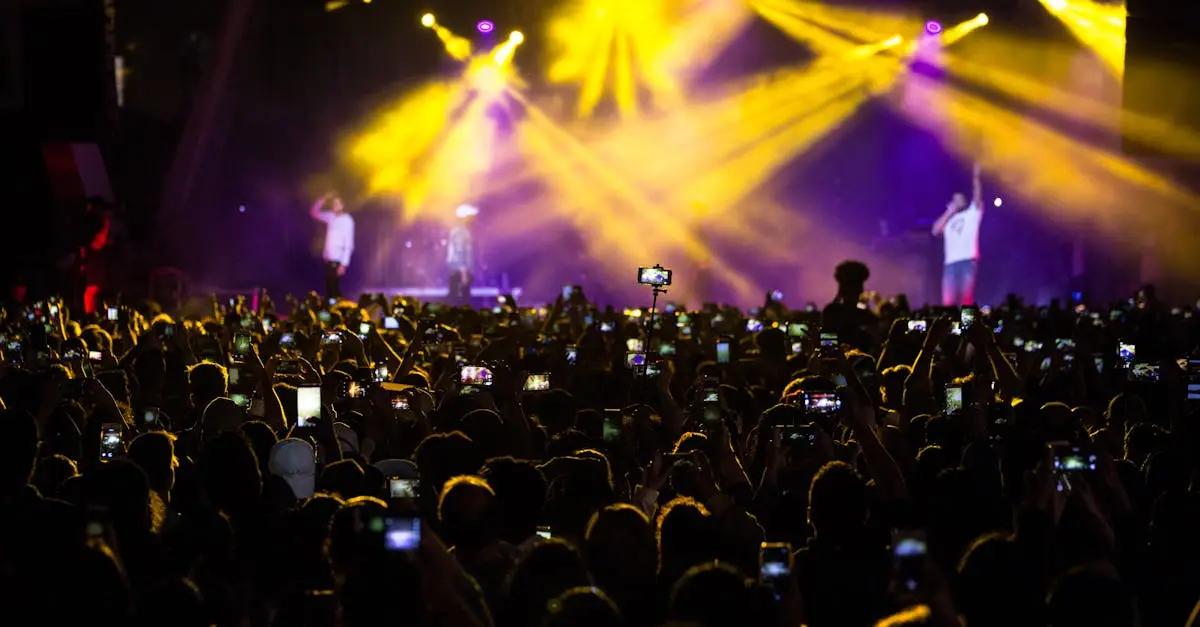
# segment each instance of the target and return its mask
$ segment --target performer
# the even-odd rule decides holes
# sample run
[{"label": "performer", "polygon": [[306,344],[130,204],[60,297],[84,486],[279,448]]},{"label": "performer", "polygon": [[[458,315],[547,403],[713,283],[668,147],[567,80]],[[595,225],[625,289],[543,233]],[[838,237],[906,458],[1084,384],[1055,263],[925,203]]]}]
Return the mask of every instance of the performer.
[{"label": "performer", "polygon": [[[355,223],[352,217],[346,213],[343,201],[334,192],[329,192],[316,201],[311,208],[310,215],[315,219],[327,224],[323,252],[323,259],[325,266],[325,295],[329,298],[338,298],[342,296],[340,286],[341,279],[346,273],[354,248]],[[329,210],[324,209],[328,202]]]},{"label": "performer", "polygon": [[979,231],[983,213],[982,187],[980,179],[982,168],[977,162],[973,169],[973,195],[969,204],[963,193],[955,193],[945,211],[932,226],[932,235],[944,238],[944,268],[942,286],[943,305],[947,307],[973,305],[979,255]]},{"label": "performer", "polygon": [[470,227],[478,213],[478,209],[470,205],[461,205],[455,210],[456,222],[450,231],[447,243],[447,263],[449,274],[449,288],[448,299],[452,305],[466,305],[470,303],[473,262],[472,237]]}]

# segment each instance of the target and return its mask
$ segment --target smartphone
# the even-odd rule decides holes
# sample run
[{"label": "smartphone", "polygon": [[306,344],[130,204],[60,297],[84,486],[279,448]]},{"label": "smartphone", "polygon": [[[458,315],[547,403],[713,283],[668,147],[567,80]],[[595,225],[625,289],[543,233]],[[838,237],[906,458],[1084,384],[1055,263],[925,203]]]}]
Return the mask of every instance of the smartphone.
[{"label": "smartphone", "polygon": [[1055,349],[1058,351],[1072,351],[1076,349],[1076,343],[1074,339],[1070,338],[1057,338],[1055,341]]},{"label": "smartphone", "polygon": [[387,363],[380,363],[375,366],[372,371],[372,381],[376,383],[382,383],[387,381],[389,377],[389,369]]},{"label": "smartphone", "polygon": [[239,393],[230,393],[230,399],[232,400],[245,411],[249,410],[252,400],[250,395]]},{"label": "smartphone", "polygon": [[159,425],[160,423],[161,410],[156,407],[147,407],[143,414],[143,424],[147,427],[154,427]]},{"label": "smartphone", "polygon": [[116,307],[107,307],[107,320],[114,322],[118,321],[119,317],[119,309]]},{"label": "smartphone", "polygon": [[342,344],[342,337],[339,331],[335,330],[326,330],[322,337],[322,344]]},{"label": "smartphone", "polygon": [[907,323],[907,331],[911,333],[925,333],[928,329],[928,321],[923,319],[910,319]]},{"label": "smartphone", "polygon": [[811,424],[794,425],[781,428],[781,440],[783,445],[796,448],[811,449],[815,447],[817,438],[817,426]]},{"label": "smartphone", "polygon": [[414,551],[420,546],[421,536],[421,522],[419,517],[400,517],[390,516],[383,519],[381,527],[383,531],[385,549],[389,551]]},{"label": "smartphone", "polygon": [[960,329],[970,329],[977,321],[979,312],[978,308],[973,306],[967,306],[962,308],[960,315]]},{"label": "smartphone", "polygon": [[1193,402],[1200,401],[1200,360],[1188,360],[1185,371],[1187,395],[1187,400]]},{"label": "smartphone", "polygon": [[826,415],[833,414],[841,410],[842,406],[842,400],[840,394],[835,391],[807,391],[802,393],[802,408],[806,414],[813,414]]},{"label": "smartphone", "polygon": [[235,362],[244,362],[249,356],[251,349],[251,343],[252,339],[250,333],[243,331],[234,332],[233,341],[233,348],[231,356],[231,360]]},{"label": "smartphone", "polygon": [[292,332],[285,332],[280,335],[279,344],[280,349],[286,351],[291,351],[296,349],[296,343],[295,334]]},{"label": "smartphone", "polygon": [[352,380],[347,383],[346,392],[346,398],[363,398],[366,394],[366,388],[358,381]]},{"label": "smartphone", "polygon": [[399,329],[399,323],[396,317],[392,316],[388,316],[383,318],[384,330],[395,330]]},{"label": "smartphone", "polygon": [[782,598],[783,593],[786,589],[792,573],[792,548],[789,543],[769,542],[763,542],[760,546],[760,582],[770,588],[777,600]]},{"label": "smartphone", "polygon": [[763,323],[760,319],[754,318],[750,318],[746,320],[745,329],[747,333],[757,333],[762,331],[764,327]]},{"label": "smartphone", "polygon": [[1148,383],[1155,383],[1161,380],[1160,364],[1143,361],[1136,361],[1129,367],[1128,374],[1129,381]]},{"label": "smartphone", "polygon": [[808,325],[804,323],[793,322],[788,325],[788,336],[795,338],[803,338],[807,337],[809,329]]},{"label": "smartphone", "polygon": [[643,340],[639,338],[626,338],[626,350],[630,352],[645,352],[645,345]]},{"label": "smartphone", "polygon": [[1090,472],[1097,470],[1097,455],[1089,452],[1082,447],[1065,442],[1055,442],[1050,444],[1053,450],[1054,468],[1061,473],[1076,472]]},{"label": "smartphone", "polygon": [[955,415],[961,412],[963,405],[963,387],[960,385],[946,385],[944,395],[945,415]]},{"label": "smartphone", "polygon": [[1135,344],[1130,342],[1120,341],[1118,344],[1117,356],[1121,367],[1128,368],[1133,364],[1137,353]]},{"label": "smartphone", "polygon": [[88,357],[90,361],[97,362],[101,362],[103,358],[102,351],[90,350],[88,353]]},{"label": "smartphone", "polygon": [[538,526],[536,530],[536,534],[539,538],[547,540],[553,538],[550,526]]},{"label": "smartphone", "polygon": [[164,324],[162,332],[164,339],[172,339],[175,335],[176,329],[176,325],[173,323]]},{"label": "smartphone", "polygon": [[672,284],[672,271],[661,267],[640,267],[638,270],[638,283],[655,287],[664,287]]},{"label": "smartphone", "polygon": [[488,386],[492,385],[493,379],[493,374],[491,370],[482,366],[462,366],[460,373],[460,383],[464,385],[475,386]]},{"label": "smartphone", "polygon": [[241,380],[241,371],[240,366],[231,366],[228,370],[228,384],[231,388],[239,385]]},{"label": "smartphone", "polygon": [[389,398],[390,400],[390,404],[393,410],[404,410],[410,408],[409,400],[404,394],[403,392],[390,392]]},{"label": "smartphone", "polygon": [[120,424],[114,423],[104,423],[101,429],[100,458],[101,462],[108,462],[114,459],[121,452],[122,440],[123,436]]},{"label": "smartphone", "polygon": [[716,343],[716,364],[727,364],[731,362],[731,347],[729,339],[719,339]]},{"label": "smartphone", "polygon": [[819,336],[819,343],[818,347],[819,353],[829,355],[835,355],[840,354],[842,350],[839,336],[837,332],[822,331]]},{"label": "smartphone", "polygon": [[1043,347],[1043,342],[1030,340],[1025,342],[1024,346],[1026,353],[1033,353],[1040,352]]},{"label": "smartphone", "polygon": [[320,418],[322,403],[321,387],[310,385],[298,387],[296,395],[297,411],[296,427],[304,428],[312,426],[314,422]]},{"label": "smartphone", "polygon": [[389,477],[387,481],[388,489],[388,495],[390,499],[415,499],[418,497],[419,483],[418,479],[394,477]]},{"label": "smartphone", "polygon": [[564,349],[564,353],[567,364],[572,366],[577,363],[577,347],[574,345],[567,345]]},{"label": "smartphone", "polygon": [[924,580],[928,553],[928,546],[924,534],[919,531],[897,531],[893,538],[892,550],[893,558],[893,581],[898,588],[907,593],[913,593],[920,589]]},{"label": "smartphone", "polygon": [[611,445],[617,442],[620,438],[622,418],[622,409],[605,409],[603,414],[602,431],[602,437],[604,442]]},{"label": "smartphone", "polygon": [[531,373],[526,378],[523,387],[524,391],[544,391],[550,389],[550,373]]},{"label": "smartphone", "polygon": [[361,339],[365,340],[370,333],[372,328],[371,322],[359,322],[358,334]]}]

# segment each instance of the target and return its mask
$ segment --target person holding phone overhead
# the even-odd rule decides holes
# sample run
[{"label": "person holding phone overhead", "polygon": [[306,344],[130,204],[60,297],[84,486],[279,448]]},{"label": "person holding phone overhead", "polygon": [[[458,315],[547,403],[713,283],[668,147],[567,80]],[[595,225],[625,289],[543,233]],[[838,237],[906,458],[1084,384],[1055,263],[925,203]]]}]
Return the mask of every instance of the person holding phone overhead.
[{"label": "person holding phone overhead", "polygon": [[346,212],[343,200],[332,191],[319,198],[312,206],[310,213],[313,219],[323,222],[327,225],[323,250],[323,260],[325,267],[325,296],[329,298],[341,298],[340,282],[348,267],[354,248],[355,226],[353,218]]},{"label": "person holding phone overhead", "polygon": [[969,204],[964,194],[958,192],[954,194],[945,211],[932,226],[932,235],[944,238],[944,266],[942,286],[943,305],[948,307],[974,304],[974,294],[979,256],[979,231],[983,213],[982,187],[980,177],[983,169],[977,162],[973,168],[973,195]]},{"label": "person holding phone overhead", "polygon": [[470,227],[479,210],[473,206],[464,204],[459,206],[455,212],[456,221],[449,234],[447,241],[447,263],[449,274],[449,286],[448,299],[452,305],[466,305],[470,303],[473,262],[473,247]]}]

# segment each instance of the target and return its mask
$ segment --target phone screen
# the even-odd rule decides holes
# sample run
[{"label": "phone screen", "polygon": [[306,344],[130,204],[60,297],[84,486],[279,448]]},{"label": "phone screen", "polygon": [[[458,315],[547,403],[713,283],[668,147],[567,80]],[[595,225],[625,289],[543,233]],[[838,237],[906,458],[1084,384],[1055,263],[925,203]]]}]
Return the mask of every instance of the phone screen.
[{"label": "phone screen", "polygon": [[396,317],[392,316],[388,316],[383,319],[384,327],[385,330],[394,330],[399,329],[399,323]]},{"label": "phone screen", "polygon": [[536,531],[536,534],[539,538],[548,540],[552,538],[551,528],[547,526],[539,526]]},{"label": "phone screen", "polygon": [[1186,371],[1187,391],[1187,399],[1190,401],[1200,401],[1200,360],[1188,360]]},{"label": "phone screen", "polygon": [[248,394],[233,393],[229,396],[234,402],[244,410],[249,410],[252,399]]},{"label": "phone screen", "polygon": [[306,386],[297,388],[297,417],[296,426],[301,427],[307,427],[311,426],[312,422],[320,418],[321,412],[321,388],[318,386]]},{"label": "phone screen", "polygon": [[718,341],[716,344],[716,363],[721,364],[728,364],[731,360],[730,345],[729,341]]},{"label": "phone screen", "polygon": [[118,308],[114,307],[109,307],[107,310],[107,319],[110,321],[117,321],[119,317],[119,312]]},{"label": "phone screen", "polygon": [[234,335],[234,358],[243,358],[250,354],[251,347],[251,337],[249,333],[239,332]]},{"label": "phone screen", "polygon": [[977,319],[978,311],[976,308],[967,306],[963,308],[960,314],[960,327],[963,329],[968,329],[973,325],[974,325]]},{"label": "phone screen", "polygon": [[460,382],[465,385],[482,386],[489,386],[492,384],[493,374],[490,369],[480,366],[462,366],[460,373]]},{"label": "phone screen", "polygon": [[822,353],[835,353],[841,351],[841,347],[839,335],[835,332],[821,332],[819,338],[819,348]]},{"label": "phone screen", "polygon": [[1120,342],[1118,345],[1118,358],[1122,365],[1126,367],[1132,364],[1136,357],[1136,344],[1125,342]]},{"label": "phone screen", "polygon": [[807,337],[808,333],[808,325],[803,323],[793,322],[789,324],[788,332],[790,337],[799,338]]},{"label": "phone screen", "polygon": [[119,424],[113,423],[107,423],[102,426],[101,433],[101,437],[100,458],[102,462],[107,462],[113,460],[120,452],[122,441],[122,432]]},{"label": "phone screen", "polygon": [[619,409],[605,409],[603,417],[602,430],[603,441],[607,444],[612,444],[619,440],[620,435],[622,416],[622,411]]},{"label": "phone screen", "polygon": [[760,548],[760,579],[762,583],[770,587],[778,599],[791,576],[792,566],[791,546],[786,543],[773,543],[763,542]]},{"label": "phone screen", "polygon": [[947,415],[953,415],[958,413],[962,410],[963,404],[963,390],[962,386],[956,385],[948,385],[945,389],[945,406]]},{"label": "phone screen", "polygon": [[416,499],[418,494],[419,480],[410,478],[388,477],[388,496],[392,499]]},{"label": "phone screen", "polygon": [[523,387],[525,391],[544,391],[550,389],[550,373],[532,373],[527,376]]},{"label": "phone screen", "polygon": [[923,535],[918,533],[898,533],[893,540],[893,553],[894,577],[896,584],[906,592],[915,592],[920,587],[926,566],[927,550],[927,543]]},{"label": "phone screen", "polygon": [[921,319],[910,319],[907,323],[907,329],[909,332],[920,333],[928,332],[928,321]]},{"label": "phone screen", "polygon": [[803,393],[803,407],[806,413],[813,414],[830,414],[835,413],[841,409],[842,405],[842,401],[840,395],[836,392],[825,392],[812,391]]},{"label": "phone screen", "polygon": [[157,425],[159,421],[160,409],[156,407],[147,407],[144,412],[143,419],[144,424],[148,426],[153,426]]},{"label": "phone screen", "polygon": [[383,520],[384,544],[386,549],[390,551],[410,551],[415,550],[419,547],[421,538],[421,526],[419,518],[411,517],[388,517]]},{"label": "phone screen", "polygon": [[565,347],[565,358],[568,365],[575,365],[577,360],[577,347],[573,345],[569,345]]},{"label": "phone screen", "polygon": [[761,332],[764,327],[762,321],[756,318],[751,318],[746,320],[746,326],[745,328],[747,333],[754,333]]}]

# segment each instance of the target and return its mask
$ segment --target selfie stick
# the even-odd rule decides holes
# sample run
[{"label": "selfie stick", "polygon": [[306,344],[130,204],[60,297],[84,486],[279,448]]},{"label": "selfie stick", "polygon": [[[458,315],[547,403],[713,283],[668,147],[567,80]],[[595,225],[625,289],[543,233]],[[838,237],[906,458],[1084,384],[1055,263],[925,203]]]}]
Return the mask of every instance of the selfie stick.
[{"label": "selfie stick", "polygon": [[[646,320],[646,348],[653,347],[652,337],[654,332],[654,324],[656,317],[657,300],[660,294],[665,294],[668,290],[661,285],[652,284],[652,304]],[[663,269],[661,265],[655,265],[654,269]]]}]

